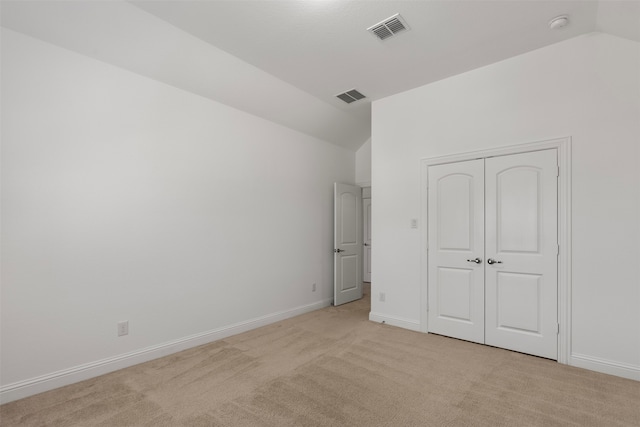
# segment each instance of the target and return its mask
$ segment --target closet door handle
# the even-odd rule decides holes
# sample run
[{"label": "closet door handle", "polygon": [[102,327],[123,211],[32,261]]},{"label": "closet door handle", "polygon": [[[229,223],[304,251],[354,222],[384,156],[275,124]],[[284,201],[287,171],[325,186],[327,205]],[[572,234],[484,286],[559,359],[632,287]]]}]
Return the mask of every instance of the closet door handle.
[{"label": "closet door handle", "polygon": [[491,265],[494,264],[502,263],[502,261],[498,261],[490,258],[487,261],[487,263]]},{"label": "closet door handle", "polygon": [[479,258],[477,257],[474,259],[467,259],[468,262],[472,262],[478,264],[479,264],[483,261]]}]

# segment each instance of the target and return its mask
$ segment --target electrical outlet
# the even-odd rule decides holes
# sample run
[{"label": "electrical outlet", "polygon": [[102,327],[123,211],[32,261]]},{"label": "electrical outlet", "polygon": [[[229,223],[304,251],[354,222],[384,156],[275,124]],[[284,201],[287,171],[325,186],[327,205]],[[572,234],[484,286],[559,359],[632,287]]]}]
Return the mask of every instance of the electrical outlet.
[{"label": "electrical outlet", "polygon": [[117,328],[118,336],[123,336],[128,335],[129,331],[129,322],[127,321],[122,321],[117,323]]},{"label": "electrical outlet", "polygon": [[312,286],[312,292],[316,292],[316,283],[313,283]]},{"label": "electrical outlet", "polygon": [[379,295],[379,301],[381,302],[385,302],[386,298],[386,294],[384,292],[380,292]]}]

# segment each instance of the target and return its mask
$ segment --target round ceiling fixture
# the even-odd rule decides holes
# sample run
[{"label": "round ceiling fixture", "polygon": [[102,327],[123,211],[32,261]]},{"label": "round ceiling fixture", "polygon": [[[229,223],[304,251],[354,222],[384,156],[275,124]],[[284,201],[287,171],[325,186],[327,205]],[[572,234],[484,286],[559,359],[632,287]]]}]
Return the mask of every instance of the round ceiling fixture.
[{"label": "round ceiling fixture", "polygon": [[567,15],[562,15],[554,18],[550,21],[549,22],[549,28],[553,30],[557,30],[567,26],[569,23],[569,19]]}]

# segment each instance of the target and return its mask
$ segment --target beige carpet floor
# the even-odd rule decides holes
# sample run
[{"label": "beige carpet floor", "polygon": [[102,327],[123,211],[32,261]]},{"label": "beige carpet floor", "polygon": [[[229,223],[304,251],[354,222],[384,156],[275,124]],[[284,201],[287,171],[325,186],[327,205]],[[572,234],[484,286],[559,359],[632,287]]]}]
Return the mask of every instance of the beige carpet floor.
[{"label": "beige carpet floor", "polygon": [[226,339],[69,386],[0,406],[0,425],[6,426],[385,426],[640,426],[640,382],[615,377],[561,365],[553,361],[434,335],[418,333],[368,321],[369,296],[363,300],[342,306],[323,309]]}]

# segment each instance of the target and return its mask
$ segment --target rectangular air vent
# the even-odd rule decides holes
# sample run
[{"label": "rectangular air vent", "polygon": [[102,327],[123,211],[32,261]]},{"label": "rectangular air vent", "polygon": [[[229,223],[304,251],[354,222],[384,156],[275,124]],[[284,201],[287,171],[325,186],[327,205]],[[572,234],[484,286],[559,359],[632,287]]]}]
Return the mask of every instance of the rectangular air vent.
[{"label": "rectangular air vent", "polygon": [[355,89],[352,89],[352,90],[336,95],[336,97],[347,103],[351,103],[362,99],[367,97]]},{"label": "rectangular air vent", "polygon": [[410,28],[408,26],[400,14],[396,14],[391,17],[384,20],[366,29],[373,34],[381,40],[384,40],[395,35],[400,32],[401,32]]}]

